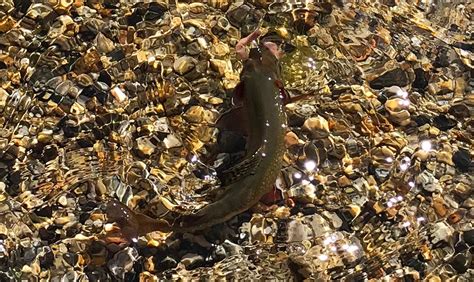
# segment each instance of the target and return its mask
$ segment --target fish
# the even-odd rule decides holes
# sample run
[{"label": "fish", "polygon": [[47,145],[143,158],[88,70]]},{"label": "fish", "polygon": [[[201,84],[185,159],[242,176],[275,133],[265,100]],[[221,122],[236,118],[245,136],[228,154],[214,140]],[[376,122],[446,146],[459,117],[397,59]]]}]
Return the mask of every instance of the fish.
[{"label": "fish", "polygon": [[259,48],[252,49],[241,73],[240,82],[235,91],[235,106],[220,117],[216,126],[221,130],[228,130],[237,131],[247,137],[246,152],[242,160],[230,168],[221,172],[220,178],[223,186],[223,193],[213,202],[193,213],[179,215],[171,221],[160,219],[154,219],[145,215],[136,213],[123,204],[115,200],[108,203],[107,210],[111,220],[116,221],[124,234],[129,237],[134,237],[154,231],[171,232],[192,232],[199,231],[224,222],[254,206],[264,195],[272,191],[275,182],[281,170],[282,163],[285,152],[284,136],[286,132],[286,116],[283,107],[287,98],[280,75],[278,60],[271,49],[262,44]]}]

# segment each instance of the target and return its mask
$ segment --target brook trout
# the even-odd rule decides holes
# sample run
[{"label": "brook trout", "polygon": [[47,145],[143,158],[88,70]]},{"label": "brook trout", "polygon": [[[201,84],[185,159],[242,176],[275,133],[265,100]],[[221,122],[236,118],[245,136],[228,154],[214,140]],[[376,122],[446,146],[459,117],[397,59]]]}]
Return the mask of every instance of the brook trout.
[{"label": "brook trout", "polygon": [[131,238],[157,230],[165,232],[173,231],[178,232],[191,232],[201,230],[226,221],[250,208],[258,202],[260,198],[271,190],[281,169],[282,159],[285,152],[284,137],[286,130],[286,118],[283,108],[283,100],[284,92],[280,78],[278,59],[274,55],[271,50],[264,45],[260,45],[260,49],[252,49],[249,58],[245,63],[241,76],[241,83],[236,89],[235,98],[239,101],[239,105],[222,116],[218,122],[217,128],[236,130],[236,125],[244,125],[240,129],[247,137],[246,155],[241,161],[231,168],[223,172],[224,186],[222,196],[212,203],[192,214],[178,216],[172,223],[162,219],[156,220],[144,215],[136,213],[117,201],[111,201],[108,205],[108,214],[111,221],[115,220],[121,228],[123,234]]}]

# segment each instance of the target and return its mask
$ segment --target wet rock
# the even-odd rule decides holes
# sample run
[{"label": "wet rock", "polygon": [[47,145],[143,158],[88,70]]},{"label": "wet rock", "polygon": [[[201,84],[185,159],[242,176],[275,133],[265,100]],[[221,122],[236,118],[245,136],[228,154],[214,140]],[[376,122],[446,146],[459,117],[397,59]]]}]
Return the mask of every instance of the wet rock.
[{"label": "wet rock", "polygon": [[176,264],[178,264],[176,260],[169,256],[167,256],[161,260],[158,265],[158,269],[164,269],[162,270],[174,268],[178,265]]},{"label": "wet rock", "polygon": [[192,123],[203,123],[207,124],[214,123],[217,117],[215,113],[200,106],[191,106],[186,112],[183,116],[186,120]]},{"label": "wet rock", "polygon": [[394,99],[390,99],[385,102],[385,108],[389,114],[389,119],[395,123],[404,126],[409,124],[411,120],[409,111],[407,110],[409,105],[409,101],[405,99],[397,98],[392,98]]},{"label": "wet rock", "polygon": [[289,113],[288,114],[288,125],[293,127],[294,126],[301,127],[305,122],[305,117],[297,113],[291,112]]},{"label": "wet rock", "polygon": [[244,251],[242,247],[242,246],[239,245],[231,242],[232,241],[227,240],[226,239],[222,245],[228,255],[238,255],[243,253]]},{"label": "wet rock", "polygon": [[442,241],[447,242],[449,242],[450,239],[453,234],[453,228],[447,225],[446,223],[442,222],[437,222],[433,227],[433,231],[432,235],[433,237],[433,241],[431,241],[435,244]]},{"label": "wet rock", "polygon": [[445,204],[443,199],[440,197],[434,197],[433,202],[433,206],[436,213],[441,217],[442,217],[446,216],[447,212],[447,208]]},{"label": "wet rock", "polygon": [[169,134],[163,141],[164,144],[167,149],[178,147],[182,145],[181,141],[173,134]]},{"label": "wet rock", "polygon": [[224,259],[227,256],[226,251],[224,247],[220,245],[219,245],[215,247],[215,248],[212,252],[212,257],[215,261],[219,261]]},{"label": "wet rock", "polygon": [[464,104],[458,104],[450,107],[449,112],[452,115],[458,118],[467,118],[472,115],[471,114],[470,109]]},{"label": "wet rock", "polygon": [[114,276],[124,279],[126,273],[132,270],[134,262],[138,259],[138,254],[137,250],[133,248],[128,247],[120,251],[115,254],[112,259],[107,262],[107,266]]},{"label": "wet rock", "polygon": [[173,68],[178,74],[183,75],[190,72],[193,68],[194,69],[198,62],[197,60],[192,57],[188,56],[184,56],[179,58],[174,62],[173,67]]},{"label": "wet rock", "polygon": [[302,207],[300,211],[304,214],[302,215],[312,215],[316,213],[318,209],[317,208],[314,204],[307,204],[303,207]]},{"label": "wet rock", "polygon": [[328,121],[324,118],[321,116],[317,116],[319,117],[312,117],[306,120],[304,123],[302,128],[307,131],[311,134],[313,138],[318,139],[324,138],[328,136],[329,134],[329,128]]},{"label": "wet rock", "polygon": [[226,72],[227,68],[227,62],[223,60],[215,59],[211,59],[210,61],[210,65],[213,70],[219,73],[220,76],[224,76]]},{"label": "wet rock", "polygon": [[468,150],[464,149],[461,148],[453,154],[452,159],[456,167],[460,170],[464,172],[468,171],[472,161],[471,156]]},{"label": "wet rock", "polygon": [[416,88],[421,89],[425,89],[428,85],[429,81],[429,77],[428,72],[427,72],[421,68],[415,68],[414,71],[415,75],[415,79],[412,84],[413,87]]},{"label": "wet rock", "polygon": [[302,142],[295,133],[290,131],[285,136],[285,144],[287,148],[289,148],[297,145],[301,143],[299,142]]},{"label": "wet rock", "polygon": [[249,5],[243,4],[233,9],[230,9],[226,14],[227,18],[232,25],[241,29],[242,34],[245,36],[251,33],[257,26],[259,21],[262,16],[258,10],[254,9]]},{"label": "wet rock", "polygon": [[418,127],[422,126],[426,124],[430,124],[431,122],[431,118],[429,116],[425,115],[419,115],[414,117],[413,118],[413,119]]},{"label": "wet rock", "polygon": [[435,66],[440,67],[446,67],[450,66],[453,62],[453,61],[457,59],[457,56],[455,51],[449,48],[440,48],[438,55],[436,58],[435,62]]},{"label": "wet rock", "polygon": [[65,253],[63,256],[64,261],[71,266],[75,266],[78,261],[78,256],[77,254],[69,253]]},{"label": "wet rock", "polygon": [[440,115],[433,118],[433,124],[438,128],[443,131],[446,131],[455,127],[457,123],[455,120],[449,118],[444,115]]},{"label": "wet rock", "polygon": [[186,254],[186,255],[182,257],[181,262],[188,270],[196,268],[202,266],[204,262],[204,258],[200,255],[192,253],[188,254]]},{"label": "wet rock", "polygon": [[460,253],[455,255],[452,259],[450,263],[451,266],[460,274],[462,274],[466,272],[470,267],[472,259],[472,255],[468,252],[466,253]]},{"label": "wet rock", "polygon": [[315,214],[310,217],[311,221],[311,225],[313,229],[314,232],[316,232],[317,236],[320,236],[332,230],[331,226],[330,226],[328,221],[323,217],[319,215]]},{"label": "wet rock", "polygon": [[447,219],[448,223],[452,224],[456,224],[457,223],[463,219],[466,213],[466,211],[461,209],[449,215]]},{"label": "wet rock", "polygon": [[108,53],[114,50],[114,45],[113,41],[108,38],[103,34],[102,33],[98,33],[95,39],[95,45],[97,46],[97,50],[101,53]]},{"label": "wet rock", "polygon": [[464,231],[463,234],[463,238],[466,243],[470,246],[473,246],[474,244],[474,229],[469,229],[471,230]]},{"label": "wet rock", "polygon": [[299,218],[288,223],[287,231],[288,235],[287,241],[290,242],[300,242],[308,239],[307,231],[305,225]]},{"label": "wet rock", "polygon": [[425,190],[429,192],[433,192],[438,191],[441,189],[439,182],[435,177],[435,176],[427,171],[423,171],[420,175],[416,177],[416,182],[420,184],[421,187]]},{"label": "wet rock", "polygon": [[408,85],[410,82],[409,76],[407,72],[399,68],[396,68],[396,69],[388,71],[377,77],[371,81],[370,82],[370,87],[374,88],[375,89],[381,89],[385,87],[389,87],[394,85],[402,87]]}]

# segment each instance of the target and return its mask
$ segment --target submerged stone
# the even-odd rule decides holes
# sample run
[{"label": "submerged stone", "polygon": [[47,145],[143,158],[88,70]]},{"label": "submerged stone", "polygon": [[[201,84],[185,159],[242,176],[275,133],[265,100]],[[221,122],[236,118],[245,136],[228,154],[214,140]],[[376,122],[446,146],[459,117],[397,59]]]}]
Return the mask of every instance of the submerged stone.
[{"label": "submerged stone", "polygon": [[464,172],[467,172],[472,164],[472,159],[469,151],[461,148],[453,154],[452,159],[456,167],[460,170]]},{"label": "submerged stone", "polygon": [[394,85],[402,87],[408,85],[410,82],[407,72],[399,68],[395,68],[397,69],[391,70],[389,71],[376,78],[371,81],[370,82],[370,87],[374,88],[375,89],[381,89],[385,87],[395,86]]}]

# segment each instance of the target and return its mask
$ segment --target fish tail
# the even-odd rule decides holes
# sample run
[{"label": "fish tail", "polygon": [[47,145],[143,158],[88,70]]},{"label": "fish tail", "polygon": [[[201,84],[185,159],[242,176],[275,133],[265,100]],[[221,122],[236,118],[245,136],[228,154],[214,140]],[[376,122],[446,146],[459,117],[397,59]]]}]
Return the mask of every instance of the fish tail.
[{"label": "fish tail", "polygon": [[227,221],[238,214],[246,210],[254,204],[255,200],[249,200],[250,196],[253,192],[253,184],[250,178],[245,178],[228,186],[223,197],[199,210],[195,214],[185,215],[180,217],[173,223],[172,230],[180,232],[188,232],[205,229],[219,223]]}]

